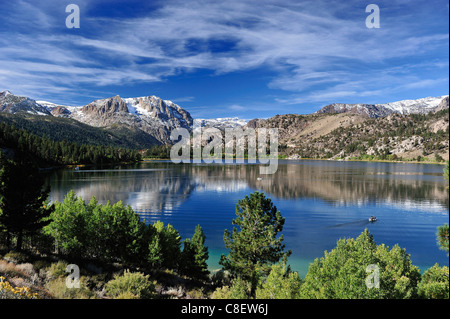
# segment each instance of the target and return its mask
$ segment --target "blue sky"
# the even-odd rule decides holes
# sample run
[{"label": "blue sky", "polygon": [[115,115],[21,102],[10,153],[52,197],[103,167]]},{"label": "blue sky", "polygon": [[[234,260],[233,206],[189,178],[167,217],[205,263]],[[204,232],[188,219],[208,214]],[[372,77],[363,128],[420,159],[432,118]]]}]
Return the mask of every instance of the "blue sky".
[{"label": "blue sky", "polygon": [[[67,105],[85,105],[93,100],[117,95],[128,97],[154,95],[173,101],[189,111],[196,119],[235,116],[250,119],[290,113],[305,114],[313,112],[330,103],[381,103],[449,94],[449,7],[447,1],[376,1],[313,1],[249,0],[155,1],[119,0],[9,0],[0,2],[0,90],[9,90],[15,94]],[[67,5],[74,3],[80,7],[80,29],[68,29],[65,24]],[[366,5],[376,3],[380,9],[380,29],[366,28]]]}]

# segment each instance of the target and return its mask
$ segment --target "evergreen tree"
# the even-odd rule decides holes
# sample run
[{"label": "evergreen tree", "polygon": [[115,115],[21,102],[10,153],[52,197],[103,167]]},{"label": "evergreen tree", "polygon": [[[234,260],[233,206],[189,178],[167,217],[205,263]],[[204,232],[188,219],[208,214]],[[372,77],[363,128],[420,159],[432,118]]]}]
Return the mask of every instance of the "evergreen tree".
[{"label": "evergreen tree", "polygon": [[50,191],[50,187],[44,188],[44,181],[37,167],[22,154],[16,151],[15,160],[6,159],[4,156],[0,155],[0,179],[1,183],[0,192],[0,224],[8,233],[8,238],[16,237],[16,250],[21,251],[24,236],[33,235],[40,231],[48,222],[44,221],[44,218],[48,217],[53,210],[53,206],[48,206],[47,199]]},{"label": "evergreen tree", "polygon": [[220,261],[225,270],[228,270],[234,278],[240,277],[244,280],[250,282],[251,286],[250,295],[254,296],[257,284],[261,276],[265,276],[269,274],[272,265],[278,262],[282,259],[286,261],[291,252],[284,252],[283,235],[277,237],[278,233],[282,231],[285,220],[269,198],[265,197],[264,193],[255,192],[247,196],[243,200],[239,200],[236,209],[237,218],[233,220],[233,224],[238,226],[239,228],[234,227],[232,233],[225,229],[224,238],[225,245],[230,251],[228,256],[222,255]]},{"label": "evergreen tree", "polygon": [[[163,222],[157,221],[153,226],[156,233],[153,235],[159,238],[153,238],[151,243],[149,246],[149,254],[147,258],[149,262],[153,261],[156,265],[160,265],[168,269],[177,269],[179,265],[181,253],[180,247],[181,245],[181,237],[176,229],[174,229],[172,225],[169,224],[165,227]],[[152,246],[153,243],[156,246]]]},{"label": "evergreen tree", "polygon": [[206,237],[200,225],[196,225],[195,232],[191,239],[185,239],[183,250],[181,256],[181,273],[186,275],[194,279],[201,280],[207,280],[209,272],[207,268],[207,260],[209,256],[208,249],[205,245]]},{"label": "evergreen tree", "polygon": [[437,240],[439,248],[447,252],[448,255],[449,251],[449,225],[447,224],[445,224],[441,226],[438,226],[437,231]]}]

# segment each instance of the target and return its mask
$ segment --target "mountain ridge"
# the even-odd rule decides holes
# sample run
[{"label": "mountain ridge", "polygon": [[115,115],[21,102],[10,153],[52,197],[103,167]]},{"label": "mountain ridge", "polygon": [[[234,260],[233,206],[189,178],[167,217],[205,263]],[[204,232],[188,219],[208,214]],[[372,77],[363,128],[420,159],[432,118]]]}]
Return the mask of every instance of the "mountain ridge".
[{"label": "mountain ridge", "polygon": [[448,95],[444,95],[437,97],[429,97],[413,100],[404,100],[380,104],[357,104],[333,103],[323,107],[315,113],[319,114],[324,113],[351,113],[358,114],[373,118],[382,117],[395,113],[407,115],[408,114],[422,114],[430,112],[435,112],[445,107],[445,102],[448,109]]},{"label": "mountain ridge", "polygon": [[[190,131],[200,127],[215,127],[221,130],[231,127],[254,128],[279,128],[279,153],[289,158],[348,158],[365,156],[388,157],[409,159],[433,156],[439,159],[448,159],[448,137],[444,137],[443,132],[448,134],[448,118],[449,96],[431,97],[414,100],[405,100],[381,104],[349,104],[335,103],[322,107],[319,111],[306,115],[292,114],[277,115],[266,119],[243,120],[237,117],[210,119],[194,119],[187,110],[168,100],[164,100],[153,95],[133,98],[122,98],[117,95],[109,98],[96,100],[83,106],[66,106],[43,101],[37,101],[24,97],[17,97],[8,91],[0,92],[0,114],[5,113],[10,117],[0,116],[6,120],[18,123],[23,127],[28,127],[36,133],[47,135],[55,134],[49,126],[58,128],[65,137],[70,136],[70,129],[64,129],[69,126],[81,130],[90,136],[100,136],[101,143],[108,143],[105,137],[109,136],[117,144],[123,145],[128,143],[130,147],[144,149],[154,145],[171,145],[170,132],[175,128],[185,128]],[[103,131],[93,131],[87,127],[96,128]],[[76,123],[88,126],[82,127]]]}]

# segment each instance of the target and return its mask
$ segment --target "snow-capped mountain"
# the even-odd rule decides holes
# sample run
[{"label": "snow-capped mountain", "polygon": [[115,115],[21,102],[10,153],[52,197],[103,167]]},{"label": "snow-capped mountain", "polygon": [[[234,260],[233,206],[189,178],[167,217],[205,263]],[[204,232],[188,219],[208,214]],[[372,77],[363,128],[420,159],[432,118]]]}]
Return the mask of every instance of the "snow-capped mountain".
[{"label": "snow-capped mountain", "polygon": [[181,127],[190,128],[193,124],[193,119],[188,112],[176,104],[169,100],[162,100],[161,98],[154,96],[143,96],[145,97],[131,98],[127,98],[123,100],[127,103],[128,112],[137,116],[147,116],[156,118],[162,121],[168,122],[175,127]]},{"label": "snow-capped mountain", "polygon": [[[118,96],[96,100],[84,106],[67,106],[45,101],[36,101],[27,97],[17,96],[8,91],[0,92],[0,112],[9,113],[21,113],[45,116],[63,117],[74,120],[93,127],[104,128],[122,134],[139,136],[138,142],[150,140],[156,143],[167,144],[171,143],[170,134],[174,128],[185,128],[190,131],[200,127],[212,127],[220,129],[242,127],[257,127],[258,119],[249,121],[235,117],[208,119],[193,119],[188,111],[170,101],[154,96],[148,96],[125,98]],[[449,95],[437,97],[430,97],[414,100],[406,100],[382,104],[346,104],[336,103],[328,105],[315,113],[355,113],[371,118],[384,117],[394,113],[406,114],[436,112],[449,107]],[[287,132],[287,136],[294,134]],[[299,125],[296,129],[302,129]]]},{"label": "snow-capped mountain", "polygon": [[250,121],[245,119],[241,119],[237,117],[230,117],[226,118],[206,119],[194,119],[193,126],[194,129],[201,127],[210,128],[217,128],[221,130],[225,129],[226,128],[233,128],[245,126],[245,125]]},{"label": "snow-capped mountain", "polygon": [[78,106],[71,106],[56,104],[51,102],[45,101],[36,101],[38,104],[44,107],[54,116],[69,117],[72,112],[76,112],[81,108]]},{"label": "snow-capped mountain", "polygon": [[105,99],[96,100],[82,107],[70,107],[58,106],[51,111],[54,116],[61,116],[68,117],[89,125],[99,127],[110,127],[116,125],[125,125],[133,129],[138,129],[150,134],[160,142],[165,144],[170,142],[170,133],[172,129],[181,127],[191,129],[193,121],[192,118],[188,112],[172,102],[163,100],[155,96],[122,99],[119,95]]},{"label": "snow-capped mountain", "polygon": [[84,106],[69,106],[61,105],[46,101],[37,101],[24,97],[15,96],[10,91],[0,92],[0,112],[16,113],[22,111],[38,115],[43,115],[69,118],[91,126],[108,128],[113,127],[121,129],[127,129],[139,132],[139,130],[151,135],[158,141],[163,144],[170,143],[170,134],[173,129],[181,127],[191,130],[193,125],[193,120],[189,113],[185,110],[171,101],[165,100],[155,96],[148,96],[133,98],[127,98],[123,99],[119,96],[96,100]]},{"label": "snow-capped mountain", "polygon": [[381,104],[382,106],[395,112],[395,113],[406,114],[411,114],[426,113],[435,111],[436,109],[446,97],[447,99],[447,108],[448,106],[448,95],[445,96],[435,97],[428,97],[415,100],[404,100],[396,102]]},{"label": "snow-capped mountain", "polygon": [[26,97],[17,96],[13,94],[9,91],[0,92],[0,112],[12,113],[13,114],[19,112],[26,112],[31,114],[42,115],[50,115],[50,113],[47,109],[36,102],[36,101]]},{"label": "snow-capped mountain", "polygon": [[413,100],[405,100],[381,104],[350,104],[334,103],[326,106],[316,112],[317,114],[324,113],[351,113],[358,114],[374,118],[386,116],[390,114],[397,113],[406,115],[411,114],[423,114],[431,112],[435,112],[441,109],[449,107],[448,99],[448,95],[437,97],[429,97]]}]

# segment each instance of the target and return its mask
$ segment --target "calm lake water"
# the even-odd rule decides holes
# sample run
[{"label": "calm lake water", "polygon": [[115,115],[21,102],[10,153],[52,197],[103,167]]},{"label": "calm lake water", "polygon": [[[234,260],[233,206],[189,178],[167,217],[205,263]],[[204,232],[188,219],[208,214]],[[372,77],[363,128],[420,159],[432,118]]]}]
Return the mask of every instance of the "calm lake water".
[{"label": "calm lake water", "polygon": [[[307,160],[280,160],[276,174],[259,176],[259,164],[174,164],[169,161],[155,161],[131,165],[116,166],[104,169],[58,170],[48,174],[47,180],[51,187],[51,201],[63,201],[65,194],[72,189],[87,201],[94,195],[100,203],[123,201],[130,205],[149,224],[158,220],[172,224],[183,238],[191,237],[197,224],[201,225],[207,237],[206,243],[210,253],[208,264],[211,269],[218,269],[220,254],[227,253],[223,241],[224,228],[231,230],[237,202],[254,191],[262,191],[270,198],[286,220],[283,231],[286,247],[293,252],[289,260],[291,267],[300,273],[302,279],[306,275],[309,263],[335,247],[338,239],[351,237],[355,238],[366,228],[372,233],[377,244],[383,243],[390,247],[397,244],[411,255],[413,263],[423,270],[437,263],[449,266],[449,260],[446,253],[438,248],[436,241],[436,227],[449,222],[449,205],[447,184],[442,175],[443,165],[389,163],[320,161]],[[378,222],[369,223],[368,218],[373,215],[377,216]]]}]

